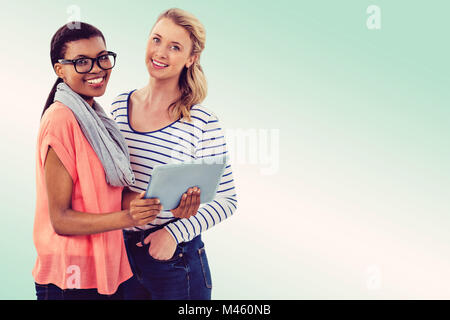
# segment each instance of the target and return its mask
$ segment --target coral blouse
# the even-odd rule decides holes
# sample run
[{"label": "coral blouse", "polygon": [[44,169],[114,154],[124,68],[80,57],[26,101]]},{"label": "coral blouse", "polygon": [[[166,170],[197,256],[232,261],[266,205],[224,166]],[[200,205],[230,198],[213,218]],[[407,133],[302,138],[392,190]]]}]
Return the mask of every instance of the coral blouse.
[{"label": "coral blouse", "polygon": [[70,109],[60,102],[55,102],[46,111],[42,117],[38,136],[36,166],[36,206],[33,237],[37,253],[37,259],[32,273],[36,283],[41,284],[54,284],[63,289],[71,288],[84,289],[96,288],[100,294],[113,294],[120,284],[132,276],[124,244],[122,230],[117,230],[90,235],[63,236],[55,233],[50,220],[44,169],[45,160],[49,147],[52,147],[72,178],[73,183],[72,200],[72,209],[76,211],[94,213],[104,213],[121,211],[122,187],[114,187],[107,184],[103,167],[96,154],[85,137],[75,117]]}]

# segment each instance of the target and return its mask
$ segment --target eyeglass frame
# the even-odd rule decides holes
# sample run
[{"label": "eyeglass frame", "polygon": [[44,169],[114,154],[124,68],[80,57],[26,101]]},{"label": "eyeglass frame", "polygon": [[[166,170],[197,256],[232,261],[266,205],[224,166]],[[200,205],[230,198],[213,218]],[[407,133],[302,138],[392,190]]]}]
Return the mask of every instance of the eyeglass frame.
[{"label": "eyeglass frame", "polygon": [[[58,62],[62,64],[73,64],[75,71],[80,74],[85,74],[90,72],[93,68],[95,63],[97,63],[98,67],[103,70],[109,70],[113,68],[114,68],[117,54],[116,53],[111,51],[107,51],[107,53],[99,56],[95,58],[83,57],[82,57],[75,59],[59,59]],[[76,62],[82,59],[87,59],[91,60],[91,67],[88,71],[84,72],[80,72],[78,71],[76,66]],[[112,67],[110,68],[104,68],[100,66],[99,60],[98,59],[106,55],[112,55],[114,58],[114,62]]]}]

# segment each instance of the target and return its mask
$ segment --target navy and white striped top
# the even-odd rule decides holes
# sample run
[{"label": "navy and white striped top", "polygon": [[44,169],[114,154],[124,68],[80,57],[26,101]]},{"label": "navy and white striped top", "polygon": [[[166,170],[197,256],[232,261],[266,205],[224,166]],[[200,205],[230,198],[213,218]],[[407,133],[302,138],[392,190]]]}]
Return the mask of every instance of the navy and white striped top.
[{"label": "navy and white striped top", "polygon": [[[118,125],[128,145],[131,165],[136,178],[136,184],[129,189],[139,193],[146,190],[153,168],[158,165],[162,164],[183,162],[187,159],[197,159],[227,153],[225,137],[217,116],[209,109],[200,105],[194,105],[190,111],[192,122],[178,120],[161,129],[149,132],[140,132],[133,129],[130,125],[128,111],[129,99],[133,91],[118,95],[111,105],[110,110],[111,115]],[[163,210],[154,221],[145,226],[126,229],[137,231],[152,228],[174,220],[164,227],[173,235],[177,243],[186,242],[220,222],[231,216],[237,208],[237,197],[230,163],[227,163],[216,196],[212,202],[201,205],[196,215],[186,219],[175,220],[172,212]]]}]

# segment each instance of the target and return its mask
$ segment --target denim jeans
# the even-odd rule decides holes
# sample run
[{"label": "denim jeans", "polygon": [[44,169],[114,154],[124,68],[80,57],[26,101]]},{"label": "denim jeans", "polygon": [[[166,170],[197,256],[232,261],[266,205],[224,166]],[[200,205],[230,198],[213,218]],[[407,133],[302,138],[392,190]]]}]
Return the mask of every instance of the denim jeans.
[{"label": "denim jeans", "polygon": [[140,300],[144,299],[161,300],[210,300],[212,287],[211,276],[205,249],[200,235],[196,237],[191,241],[178,244],[175,252],[172,258],[164,261],[155,259],[148,252],[149,244],[139,247],[135,244],[142,240],[155,229],[140,232],[132,231],[124,231],[124,235],[125,243],[130,264],[133,271],[133,277],[122,284],[123,293],[124,299],[131,300]]},{"label": "denim jeans", "polygon": [[116,293],[112,295],[107,295],[99,294],[96,289],[62,289],[57,286],[53,284],[41,284],[35,283],[37,300],[116,300],[123,299],[121,288],[120,286]]}]

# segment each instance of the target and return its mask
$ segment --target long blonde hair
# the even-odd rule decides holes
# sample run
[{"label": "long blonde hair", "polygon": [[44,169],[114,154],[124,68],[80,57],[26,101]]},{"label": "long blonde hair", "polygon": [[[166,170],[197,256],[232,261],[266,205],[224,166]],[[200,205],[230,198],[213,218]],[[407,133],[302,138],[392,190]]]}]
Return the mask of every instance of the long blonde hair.
[{"label": "long blonde hair", "polygon": [[207,94],[207,82],[202,68],[200,64],[200,55],[205,46],[206,36],[205,28],[202,24],[195,16],[190,13],[178,8],[171,8],[160,14],[155,24],[163,18],[167,18],[176,24],[187,30],[192,41],[192,48],[191,55],[198,55],[197,60],[188,68],[184,67],[180,75],[179,82],[179,88],[181,92],[180,98],[169,106],[169,110],[172,116],[176,119],[182,118],[191,122],[190,110],[193,105],[201,103],[205,98]]}]

